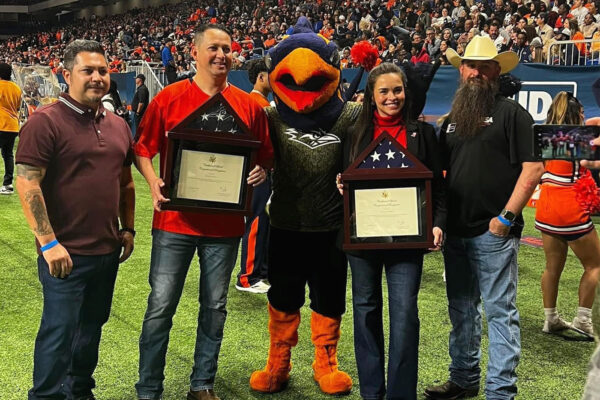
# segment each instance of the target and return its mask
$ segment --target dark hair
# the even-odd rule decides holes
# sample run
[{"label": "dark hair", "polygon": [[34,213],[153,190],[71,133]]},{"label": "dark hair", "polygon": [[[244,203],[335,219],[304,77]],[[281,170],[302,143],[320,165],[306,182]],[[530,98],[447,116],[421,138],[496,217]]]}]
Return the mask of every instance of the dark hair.
[{"label": "dark hair", "polygon": [[65,49],[63,60],[63,64],[65,69],[72,71],[75,64],[75,59],[78,54],[82,52],[98,53],[105,57],[105,53],[104,49],[100,43],[96,41],[91,40],[77,39],[70,43]]},{"label": "dark hair", "polygon": [[231,37],[231,33],[229,31],[224,25],[218,24],[212,24],[206,23],[198,26],[195,32],[194,37],[194,44],[197,45],[202,40],[204,33],[208,30],[214,29],[215,30],[219,30],[226,33],[229,37]]},{"label": "dark hair", "polygon": [[256,84],[257,78],[261,72],[269,72],[266,65],[264,59],[260,58],[262,59],[257,59],[251,60],[246,64],[248,67],[248,76],[249,80],[253,85]]},{"label": "dark hair", "polygon": [[0,79],[4,80],[8,80],[7,81],[11,79],[12,69],[11,65],[10,65],[6,63],[0,63]]},{"label": "dark hair", "polygon": [[581,117],[581,113],[583,106],[577,98],[570,92],[560,91],[554,98],[548,112],[546,122],[548,124],[567,124],[580,125],[584,122]]},{"label": "dark hair", "polygon": [[543,12],[540,12],[537,17],[543,20],[544,23],[547,23],[548,19],[547,13]]},{"label": "dark hair", "polygon": [[115,108],[115,112],[118,108],[122,108],[122,102],[120,98],[120,96],[118,92],[118,87],[116,82],[112,79],[110,81],[110,86],[109,90],[107,94],[111,95]]},{"label": "dark hair", "polygon": [[381,75],[392,73],[400,75],[403,82],[405,93],[405,102],[401,111],[405,125],[410,117],[409,111],[411,107],[409,103],[410,99],[410,93],[407,87],[407,77],[403,70],[395,64],[384,62],[371,70],[367,78],[367,82],[365,87],[364,98],[360,114],[352,131],[351,137],[352,143],[350,154],[350,160],[354,160],[359,155],[359,145],[363,137],[368,134],[372,133],[373,129],[373,117],[376,107],[374,104],[374,87],[377,80]]}]

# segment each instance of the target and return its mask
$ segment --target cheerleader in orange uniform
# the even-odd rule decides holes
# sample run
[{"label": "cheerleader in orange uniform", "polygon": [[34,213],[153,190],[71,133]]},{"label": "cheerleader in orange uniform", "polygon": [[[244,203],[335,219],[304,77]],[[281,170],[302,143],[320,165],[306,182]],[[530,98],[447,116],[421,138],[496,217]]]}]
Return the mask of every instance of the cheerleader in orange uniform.
[{"label": "cheerleader in orange uniform", "polygon": [[[570,161],[552,160],[545,163],[546,171],[542,178],[541,192],[537,205],[535,227],[541,231],[546,261],[546,267],[541,279],[544,308],[546,319],[542,330],[547,333],[556,333],[573,328],[592,337],[591,309],[594,298],[596,285],[600,276],[600,242],[589,214],[580,204],[577,199],[576,182],[580,179],[589,179],[589,170]],[[579,288],[579,308],[571,325],[559,316],[556,308],[559,280],[564,267],[569,246],[582,264],[584,269]],[[547,124],[567,124],[582,125],[584,120],[583,107],[579,101],[569,93],[561,91],[554,99],[548,113]]]}]

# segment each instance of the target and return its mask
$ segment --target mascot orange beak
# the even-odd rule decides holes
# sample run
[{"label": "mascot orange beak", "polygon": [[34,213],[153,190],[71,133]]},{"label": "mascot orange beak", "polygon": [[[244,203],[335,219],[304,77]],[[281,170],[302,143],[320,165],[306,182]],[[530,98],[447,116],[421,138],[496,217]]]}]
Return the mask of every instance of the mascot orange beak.
[{"label": "mascot orange beak", "polygon": [[323,60],[318,54],[307,48],[297,48],[288,54],[285,58],[281,60],[269,75],[271,86],[274,93],[286,105],[296,112],[304,114],[312,112],[322,106],[336,93],[340,80],[340,71]]}]

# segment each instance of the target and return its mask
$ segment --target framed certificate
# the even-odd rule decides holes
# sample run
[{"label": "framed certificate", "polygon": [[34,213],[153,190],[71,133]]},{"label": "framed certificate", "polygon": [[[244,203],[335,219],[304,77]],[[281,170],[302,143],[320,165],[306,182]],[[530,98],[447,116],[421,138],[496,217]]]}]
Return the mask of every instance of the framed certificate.
[{"label": "framed certificate", "polygon": [[431,184],[433,174],[415,157],[385,133],[379,137],[360,154],[355,161],[342,175],[344,186],[344,250],[394,249],[409,248],[433,248]]},{"label": "framed certificate", "polygon": [[183,149],[181,153],[179,174],[175,185],[177,198],[211,202],[218,202],[230,204],[238,204],[242,190],[240,183],[243,179],[245,156],[239,155],[189,150]]},{"label": "framed certificate", "polygon": [[223,213],[249,215],[252,192],[252,187],[246,183],[246,178],[255,164],[256,152],[261,143],[250,134],[248,129],[222,96],[218,94],[210,99],[175,128],[167,133],[167,145],[165,162],[162,166],[161,176],[165,183],[162,194],[171,201],[161,205],[161,209],[194,212]]},{"label": "framed certificate", "polygon": [[356,237],[361,238],[393,236],[418,236],[420,231],[419,223],[418,194],[417,187],[391,187],[393,188],[354,189],[354,201],[356,222],[355,227]]}]

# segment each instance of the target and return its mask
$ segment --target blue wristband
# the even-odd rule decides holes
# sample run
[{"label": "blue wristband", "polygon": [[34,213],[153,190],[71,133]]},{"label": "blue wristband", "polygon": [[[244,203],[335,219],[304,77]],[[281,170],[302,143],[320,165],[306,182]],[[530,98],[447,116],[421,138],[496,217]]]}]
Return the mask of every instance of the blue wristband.
[{"label": "blue wristband", "polygon": [[513,226],[512,225],[512,222],[511,222],[507,219],[502,216],[503,215],[498,215],[497,217],[500,222],[505,225],[509,227]]},{"label": "blue wristband", "polygon": [[40,247],[40,249],[43,253],[44,252],[54,247],[59,244],[59,243],[56,239],[52,241],[43,246]]}]

